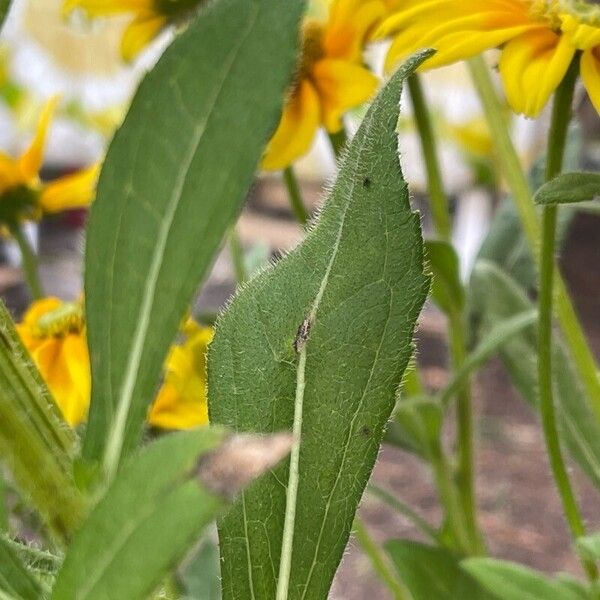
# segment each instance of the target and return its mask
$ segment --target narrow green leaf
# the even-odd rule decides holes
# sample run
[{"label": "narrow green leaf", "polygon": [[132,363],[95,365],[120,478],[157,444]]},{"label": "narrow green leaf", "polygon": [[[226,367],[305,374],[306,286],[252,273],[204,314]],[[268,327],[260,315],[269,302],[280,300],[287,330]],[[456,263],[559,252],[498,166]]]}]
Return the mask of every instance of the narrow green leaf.
[{"label": "narrow green leaf", "polygon": [[11,0],[0,0],[0,30],[1,30],[8,15],[10,11],[12,2]]},{"label": "narrow green leaf", "polygon": [[558,204],[566,204],[590,201],[600,195],[600,174],[589,172],[572,172],[561,174],[540,187],[535,194],[534,199],[537,204],[545,205]]},{"label": "narrow green leaf", "polygon": [[277,463],[289,450],[289,438],[286,434],[283,447],[280,438],[227,437],[222,430],[206,428],[166,436],[134,455],[126,462],[105,495],[96,506],[70,544],[52,594],[54,600],[117,598],[132,600],[144,599],[157,588],[170,570],[174,569],[199,536],[201,532],[227,505],[230,497],[255,476]]},{"label": "narrow green leaf", "polygon": [[76,436],[64,421],[57,406],[20,340],[10,316],[3,303],[0,300],[0,456],[10,470],[20,492],[39,512],[42,518],[57,541],[64,541],[83,517],[86,503],[76,486],[73,477],[73,459],[78,447]]},{"label": "narrow green leaf", "polygon": [[403,79],[430,53],[421,53],[395,75],[372,105],[342,161],[338,180],[317,222],[302,245],[244,287],[218,322],[215,338],[209,350],[209,407],[211,422],[225,424],[237,430],[269,432],[293,428],[300,443],[299,456],[292,451],[292,465],[298,465],[298,483],[295,519],[290,520],[290,502],[286,502],[286,488],[295,486],[295,472],[286,463],[245,492],[220,525],[223,598],[274,598],[278,581],[286,507],[293,534],[288,598],[325,599],[349,536],[354,514],[376,459],[386,422],[393,408],[402,376],[413,350],[412,338],[416,321],[430,284],[423,271],[423,248],[418,215],[411,212],[406,185],[399,166],[396,130]]},{"label": "narrow green leaf", "polygon": [[400,401],[396,409],[395,420],[400,426],[403,433],[408,439],[410,446],[416,449],[417,453],[426,458],[438,449],[443,419],[443,413],[438,402],[429,398],[420,398],[416,397]]},{"label": "narrow green leaf", "polygon": [[[553,360],[558,418],[561,434],[571,454],[598,488],[600,488],[600,425],[589,408],[569,359],[561,344],[556,341]],[[469,293],[469,301],[478,336],[482,340],[499,323],[516,315],[534,310],[534,306],[523,289],[505,273],[488,261],[478,261],[472,275]],[[535,325],[531,325],[506,341],[500,349],[499,353],[515,385],[529,405],[535,408],[537,404],[537,341]]]},{"label": "narrow green leaf", "polygon": [[600,560],[600,532],[595,534],[578,538],[577,545],[581,552],[585,554],[588,559],[595,560]]},{"label": "narrow green leaf", "polygon": [[469,355],[459,370],[453,373],[451,380],[441,392],[439,400],[442,406],[446,406],[457,391],[464,380],[481,367],[491,358],[510,340],[525,329],[536,324],[537,312],[534,308],[519,314],[509,317],[494,324],[477,347]]},{"label": "narrow green leaf", "polygon": [[45,598],[48,590],[45,589],[41,582],[36,579],[32,572],[27,569],[16,552],[13,546],[2,536],[0,536],[0,597],[4,597],[4,594],[19,600],[39,600]]},{"label": "narrow green leaf", "polygon": [[461,569],[458,559],[449,550],[438,547],[433,547],[407,540],[395,540],[386,542],[385,547],[400,575],[401,579],[409,590],[414,600],[496,600],[494,596],[486,591],[467,573]]},{"label": "narrow green leaf", "polygon": [[463,286],[460,280],[459,263],[458,257],[452,245],[446,242],[434,240],[429,240],[425,242],[426,255],[433,277],[431,292],[431,297],[441,310],[447,314],[461,310],[464,305],[465,296]]},{"label": "narrow green leaf", "polygon": [[573,590],[570,585],[518,564],[489,558],[473,558],[462,561],[461,567],[467,571],[499,600],[581,600],[580,594]]},{"label": "narrow green leaf", "polygon": [[295,63],[298,25],[304,6],[303,0],[223,0],[211,3],[165,53],[139,88],[122,128],[117,133],[109,149],[91,213],[86,254],[86,308],[93,377],[92,406],[83,453],[88,459],[102,459],[110,476],[116,468],[122,455],[134,447],[161,372],[161,365],[187,306],[212,261],[225,232],[237,216],[269,135],[277,124],[284,92]]}]

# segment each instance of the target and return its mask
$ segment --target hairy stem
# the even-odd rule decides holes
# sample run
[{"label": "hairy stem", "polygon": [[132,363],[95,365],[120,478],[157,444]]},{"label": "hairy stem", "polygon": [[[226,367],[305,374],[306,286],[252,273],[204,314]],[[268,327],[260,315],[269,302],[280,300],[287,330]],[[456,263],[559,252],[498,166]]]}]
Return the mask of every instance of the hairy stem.
[{"label": "hairy stem", "polygon": [[20,224],[15,222],[9,224],[10,232],[17,243],[21,252],[22,261],[21,265],[27,282],[34,300],[40,300],[44,295],[43,290],[39,276],[37,260],[36,256],[32,249]]},{"label": "hairy stem", "polygon": [[288,166],[283,172],[284,181],[288,191],[288,194],[292,210],[297,220],[302,226],[306,226],[309,219],[309,215],[304,205],[299,185],[292,166]]}]

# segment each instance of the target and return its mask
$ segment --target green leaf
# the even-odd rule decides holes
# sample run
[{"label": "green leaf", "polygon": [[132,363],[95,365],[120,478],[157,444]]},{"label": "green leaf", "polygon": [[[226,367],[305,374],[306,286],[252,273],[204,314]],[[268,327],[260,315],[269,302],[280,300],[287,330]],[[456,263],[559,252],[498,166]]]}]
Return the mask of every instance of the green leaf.
[{"label": "green leaf", "polygon": [[5,598],[5,594],[10,598],[22,600],[39,600],[46,597],[47,591],[30,570],[28,570],[21,560],[13,545],[4,537],[0,535],[0,597]]},{"label": "green leaf", "polygon": [[12,0],[0,0],[0,30],[1,30],[8,15],[10,11],[12,3]]},{"label": "green leaf", "polygon": [[220,600],[221,596],[220,591],[219,570],[219,552],[215,543],[210,539],[205,539],[191,562],[186,568],[181,578],[184,595],[184,600]]},{"label": "green leaf", "polygon": [[433,277],[431,291],[431,297],[441,310],[448,314],[461,311],[464,305],[465,296],[463,286],[460,280],[459,263],[458,257],[452,245],[446,242],[429,240],[425,242],[426,255]]},{"label": "green leaf", "polygon": [[409,540],[392,540],[385,543],[385,548],[399,574],[402,581],[409,590],[414,600],[494,600],[494,596],[485,591],[470,575],[461,569],[458,559],[449,550],[439,547],[433,547]]},{"label": "green leaf", "polygon": [[86,503],[75,484],[73,477],[73,460],[79,444],[74,433],[63,420],[60,411],[21,342],[10,316],[3,303],[0,300],[0,457],[10,470],[20,492],[38,511],[56,541],[64,542],[83,517],[86,509]]},{"label": "green leaf", "polygon": [[563,173],[540,187],[535,194],[534,199],[537,204],[543,205],[576,203],[589,201],[600,195],[600,174],[588,172],[573,172],[569,173]]},{"label": "green leaf", "polygon": [[[338,180],[317,222],[302,245],[244,286],[218,323],[215,338],[209,349],[209,407],[211,422],[225,424],[237,430],[269,432],[301,427],[298,491],[289,598],[325,599],[349,536],[354,514],[376,459],[386,422],[393,408],[402,376],[413,350],[411,337],[430,284],[423,271],[423,248],[418,215],[411,212],[406,184],[399,168],[396,128],[403,80],[429,53],[421,53],[395,75],[372,105],[342,161]],[[274,598],[280,561],[289,469],[286,463],[245,492],[220,525],[223,598]]]},{"label": "green leaf", "polygon": [[596,561],[600,559],[600,532],[595,534],[578,538],[577,541],[577,546],[581,552],[585,554],[588,559]]},{"label": "green leaf", "polygon": [[526,328],[536,324],[537,312],[534,308],[499,321],[492,326],[478,346],[470,353],[460,368],[452,374],[451,380],[441,392],[439,401],[442,406],[446,406],[460,387],[464,380],[480,368],[491,358],[510,340]]},{"label": "green leaf", "polygon": [[408,437],[408,445],[413,448],[420,456],[427,457],[438,449],[443,419],[443,413],[438,402],[428,398],[409,398],[398,403],[395,414],[395,419],[398,423],[404,436]]},{"label": "green leaf", "polygon": [[157,588],[167,573],[177,565],[203,530],[227,505],[230,495],[238,491],[256,475],[273,466],[289,451],[289,436],[285,436],[284,447],[278,438],[227,437],[222,430],[211,428],[168,435],[134,455],[126,462],[105,495],[96,506],[70,544],[62,568],[59,572],[52,596],[53,600],[111,598],[144,599]]},{"label": "green leaf", "polygon": [[123,454],[134,448],[160,376],[162,364],[183,315],[209,266],[225,233],[238,214],[269,135],[277,124],[284,92],[295,64],[299,22],[304,6],[303,0],[223,0],[211,3],[165,53],[140,86],[125,121],[109,148],[91,213],[86,254],[86,308],[93,380],[91,413],[83,452],[88,459],[103,459],[110,476]]},{"label": "green leaf", "polygon": [[[558,339],[555,343],[553,362],[558,420],[562,436],[571,454],[598,488],[600,488],[600,425],[588,405],[568,356]],[[534,306],[523,289],[505,273],[488,261],[480,261],[476,264],[471,280],[469,301],[479,337],[484,339],[497,324],[511,317],[533,310]],[[499,352],[514,384],[528,404],[535,408],[537,404],[537,341],[535,325],[531,325],[504,342]]]},{"label": "green leaf", "polygon": [[497,598],[503,600],[581,600],[581,595],[572,589],[570,585],[518,564],[489,558],[473,558],[462,561],[461,566],[466,570]]}]

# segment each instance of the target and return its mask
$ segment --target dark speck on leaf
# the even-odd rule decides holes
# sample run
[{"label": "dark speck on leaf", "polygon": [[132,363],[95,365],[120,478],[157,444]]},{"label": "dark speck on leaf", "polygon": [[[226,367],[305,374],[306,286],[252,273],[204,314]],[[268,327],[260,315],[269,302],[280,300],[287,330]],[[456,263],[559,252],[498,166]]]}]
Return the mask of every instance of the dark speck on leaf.
[{"label": "dark speck on leaf", "polygon": [[363,426],[361,430],[361,433],[366,437],[370,436],[371,434],[371,429],[367,426]]},{"label": "dark speck on leaf", "polygon": [[363,187],[368,188],[366,189],[370,188],[371,184],[371,180],[369,177],[365,177],[363,181]]}]

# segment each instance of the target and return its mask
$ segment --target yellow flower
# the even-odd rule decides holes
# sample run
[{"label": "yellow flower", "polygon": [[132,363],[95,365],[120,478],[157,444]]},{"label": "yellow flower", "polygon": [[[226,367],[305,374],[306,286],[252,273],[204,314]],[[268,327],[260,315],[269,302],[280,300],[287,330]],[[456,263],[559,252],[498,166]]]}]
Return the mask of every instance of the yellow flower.
[{"label": "yellow flower", "polygon": [[381,0],[334,0],[330,6],[327,20],[306,18],[302,30],[302,44],[301,55],[294,82],[289,93],[280,123],[267,148],[263,163],[263,168],[272,170],[285,168],[309,150],[318,129],[322,124],[330,133],[338,132],[342,127],[341,117],[348,110],[361,104],[370,98],[377,86],[377,79],[362,63],[363,44],[370,30],[381,16],[382,4]]},{"label": "yellow flower", "polygon": [[171,349],[165,365],[166,372],[164,382],[150,411],[148,419],[149,423],[156,427],[168,429],[186,429],[208,424],[208,417],[206,383],[206,358],[207,348],[213,337],[213,330],[199,325],[189,319],[184,328],[185,341],[180,345],[176,345]]},{"label": "yellow flower", "polygon": [[121,54],[125,60],[131,61],[167,26],[180,20],[204,0],[64,0],[64,11],[66,15],[77,8],[83,8],[91,18],[124,14],[133,14],[134,18],[125,31],[121,43]]},{"label": "yellow flower", "polygon": [[29,148],[17,159],[0,152],[0,220],[9,221],[17,221],[24,218],[37,218],[42,213],[54,213],[73,208],[87,206],[93,197],[99,166],[95,165],[75,173],[59,178],[48,183],[42,183],[39,177],[39,172],[42,166],[45,145],[50,123],[57,103],[57,99],[50,100],[43,110],[35,136]]},{"label": "yellow flower", "polygon": [[582,0],[405,0],[398,12],[384,21],[377,33],[378,38],[396,34],[387,56],[387,69],[391,68],[415,50],[426,47],[435,47],[438,51],[426,64],[426,68],[436,67],[473,56],[487,49],[502,46],[499,68],[508,101],[514,111],[533,117],[538,115],[564,77],[570,64],[579,51],[581,77],[595,107],[600,112],[600,5]]},{"label": "yellow flower", "polygon": [[72,427],[84,421],[87,415],[90,399],[90,368],[83,316],[83,309],[80,303],[66,303],[56,298],[49,297],[35,302],[26,313],[22,323],[16,326],[24,344],[50,390],[65,419]]},{"label": "yellow flower", "polygon": [[[91,375],[82,302],[63,302],[57,298],[49,297],[33,303],[16,329],[68,423],[73,427],[86,420],[90,402]],[[206,352],[213,335],[213,329],[202,327],[189,318],[182,330],[186,341],[172,348],[166,361],[164,382],[148,415],[148,421],[151,425],[166,429],[185,429],[208,424],[206,392]]]}]

